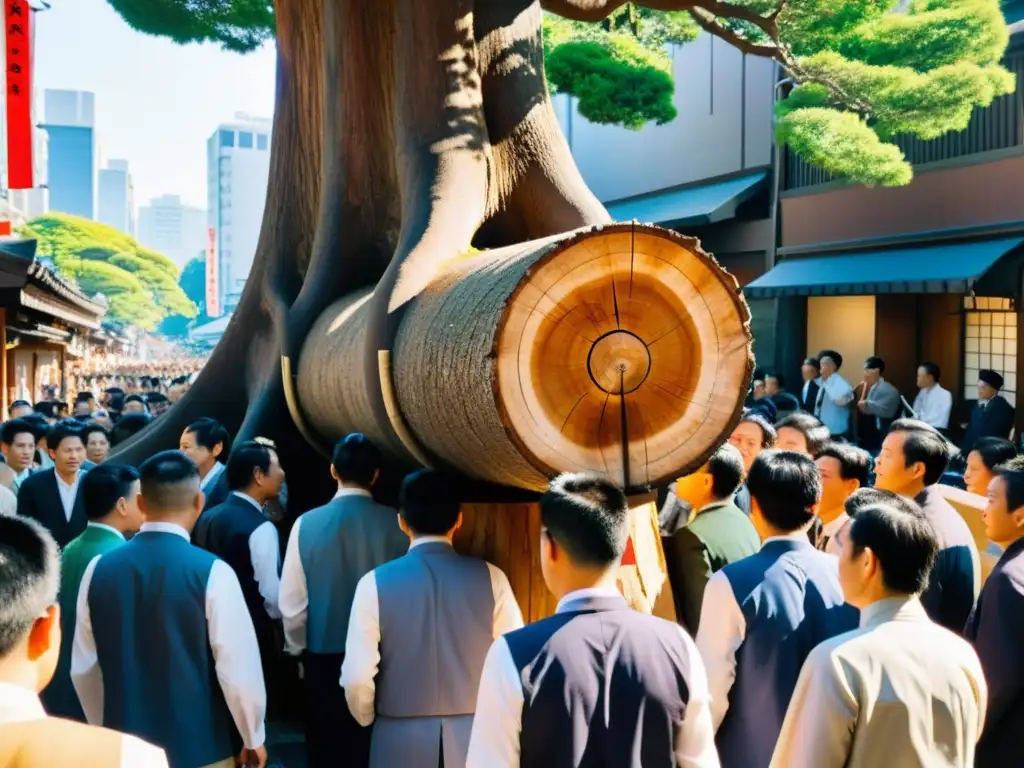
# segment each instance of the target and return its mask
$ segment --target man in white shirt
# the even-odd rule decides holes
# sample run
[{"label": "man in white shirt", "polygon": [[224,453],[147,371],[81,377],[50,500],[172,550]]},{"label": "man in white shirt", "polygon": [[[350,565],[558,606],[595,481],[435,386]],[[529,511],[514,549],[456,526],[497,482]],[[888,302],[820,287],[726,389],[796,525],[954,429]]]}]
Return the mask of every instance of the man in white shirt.
[{"label": "man in white shirt", "polygon": [[406,477],[400,496],[401,526],[412,541],[408,553],[366,574],[356,587],[340,681],[353,717],[364,726],[373,725],[370,758],[370,768],[464,768],[484,659],[493,641],[503,633],[522,626],[522,615],[506,575],[493,565],[476,558],[458,555],[451,542],[463,519],[452,478],[427,469]]},{"label": "man in white shirt", "polygon": [[555,615],[497,639],[488,653],[482,675],[466,768],[533,768],[537,766],[639,765],[690,768],[717,768],[720,763],[715,749],[706,672],[693,640],[676,624],[631,610],[616,588],[617,571],[627,543],[629,507],[623,491],[601,476],[565,474],[553,480],[541,501],[540,565],[547,587],[559,600]]},{"label": "man in white shirt", "polygon": [[850,431],[851,405],[855,395],[853,388],[839,373],[843,360],[842,356],[834,350],[824,350],[819,357],[821,374],[814,414],[829,430],[833,437],[841,437],[847,435]]},{"label": "man in white shirt", "polygon": [[84,531],[87,523],[84,507],[78,493],[79,485],[83,473],[82,465],[85,460],[85,446],[79,429],[72,424],[60,423],[51,428],[47,435],[48,451],[54,463],[53,467],[34,473],[23,482],[18,493],[18,514],[35,519],[48,529],[62,548]]},{"label": "man in white shirt", "polygon": [[179,451],[164,451],[142,463],[139,505],[147,520],[133,540],[92,560],[85,572],[80,586],[71,676],[88,722],[114,726],[164,747],[174,765],[225,768],[235,765],[233,732],[240,735],[243,746],[237,762],[262,768],[266,765],[265,732],[266,692],[255,630],[237,577],[229,565],[189,543],[189,534],[203,507],[197,467]]},{"label": "man in white shirt", "polygon": [[38,694],[49,682],[55,670],[61,641],[60,614],[57,597],[60,580],[60,564],[57,547],[51,536],[34,521],[12,517],[0,517],[0,644],[0,764],[9,768],[40,768],[44,766],[102,766],[106,768],[168,768],[167,760],[161,750],[136,738],[105,729],[47,716]]},{"label": "man in white shirt", "polygon": [[872,460],[866,452],[853,446],[839,443],[829,443],[817,456],[815,462],[818,468],[822,490],[818,515],[823,525],[817,544],[818,549],[838,555],[839,550],[835,537],[849,519],[845,507],[852,494],[868,485]]},{"label": "man in white shirt", "polygon": [[859,628],[818,644],[804,663],[771,763],[775,768],[875,768],[879,766],[942,766],[970,768],[985,717],[986,683],[977,655],[965,639],[930,621],[919,600],[939,548],[935,530],[918,507],[906,500],[903,504],[879,504],[860,509],[840,536],[839,574],[846,600],[861,611]]},{"label": "man in white shirt", "polygon": [[32,474],[33,464],[36,448],[35,428],[28,422],[19,418],[13,418],[3,424],[0,434],[0,450],[8,467],[13,471],[15,476],[11,489],[17,495],[22,483]]},{"label": "man in white shirt", "polygon": [[195,463],[199,470],[201,484],[200,488],[205,495],[205,509],[209,509],[223,502],[228,495],[226,485],[218,482],[224,469],[224,463],[231,450],[231,438],[226,428],[213,418],[203,417],[191,423],[183,432],[179,442],[179,449]]},{"label": "man in white shirt", "polygon": [[941,368],[933,362],[925,362],[920,365],[917,371],[917,383],[919,390],[913,405],[916,419],[942,431],[947,430],[953,403],[952,394],[940,385]]}]

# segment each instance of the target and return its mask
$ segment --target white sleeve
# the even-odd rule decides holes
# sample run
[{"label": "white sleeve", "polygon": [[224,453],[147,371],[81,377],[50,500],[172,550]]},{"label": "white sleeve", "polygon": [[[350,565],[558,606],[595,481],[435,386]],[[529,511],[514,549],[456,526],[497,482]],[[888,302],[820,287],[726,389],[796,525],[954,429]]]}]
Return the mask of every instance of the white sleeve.
[{"label": "white sleeve", "polygon": [[499,637],[492,645],[488,653],[483,667],[465,768],[520,768],[520,740],[524,699],[520,677],[505,639]]},{"label": "white sleeve", "polygon": [[842,378],[836,373],[825,382],[824,387],[830,399],[838,406],[845,406],[853,400],[855,393],[852,387]]},{"label": "white sleeve", "polygon": [[265,610],[271,619],[281,619],[279,607],[280,579],[280,553],[278,532],[274,524],[268,520],[257,528],[250,536],[249,545],[251,561],[260,594],[263,598]]},{"label": "white sleeve", "polygon": [[715,729],[712,722],[707,674],[705,667],[695,643],[681,626],[679,630],[688,653],[689,668],[687,677],[688,699],[682,721],[675,726],[675,750],[676,764],[681,768],[719,768],[720,764],[715,741]]},{"label": "white sleeve", "polygon": [[346,641],[346,648],[339,682],[344,691],[349,709],[355,720],[364,727],[372,724],[375,717],[375,678],[380,664],[380,629],[378,596],[374,572],[370,571],[360,579],[355,590]]},{"label": "white sleeve", "polygon": [[169,764],[163,750],[131,735],[122,735],[122,743],[120,768],[168,768]]},{"label": "white sleeve", "polygon": [[524,623],[519,605],[506,575],[502,570],[487,562],[489,571],[494,602],[494,639],[505,633],[522,627]]},{"label": "white sleeve", "polygon": [[298,655],[306,648],[307,640],[308,593],[306,577],[303,567],[299,550],[299,532],[302,521],[301,517],[294,523],[287,545],[281,577],[279,597],[279,606],[283,621],[286,651],[293,655]]},{"label": "white sleeve", "polygon": [[724,571],[718,571],[708,581],[703,598],[700,623],[696,640],[707,673],[712,720],[715,732],[720,726],[729,708],[729,694],[734,683],[736,674],[736,653],[745,638],[745,619]]},{"label": "white sleeve", "polygon": [[935,408],[935,422],[942,425],[938,428],[948,428],[952,407],[952,393],[946,390],[942,390],[941,395],[941,399],[937,404]]},{"label": "white sleeve", "polygon": [[78,593],[71,665],[71,678],[88,724],[101,725],[104,705],[104,693],[102,676],[92,626],[88,598],[88,594],[95,568],[100,557],[98,554],[88,565],[84,572]]},{"label": "white sleeve", "polygon": [[224,561],[217,560],[211,569],[206,594],[206,614],[209,639],[218,680],[230,712],[245,747],[252,749],[262,746],[265,740],[266,691],[259,649],[254,627],[236,574]]}]

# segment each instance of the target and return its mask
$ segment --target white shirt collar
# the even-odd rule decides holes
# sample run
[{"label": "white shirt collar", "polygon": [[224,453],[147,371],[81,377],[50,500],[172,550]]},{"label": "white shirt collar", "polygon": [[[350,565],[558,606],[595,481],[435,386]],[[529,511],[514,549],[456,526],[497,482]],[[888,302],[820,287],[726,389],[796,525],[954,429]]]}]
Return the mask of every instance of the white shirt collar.
[{"label": "white shirt collar", "polygon": [[87,527],[90,527],[105,530],[113,533],[123,539],[125,538],[122,532],[115,528],[106,524],[94,521],[88,521]]},{"label": "white shirt collar", "polygon": [[573,591],[563,596],[559,601],[556,608],[556,613],[561,612],[566,605],[572,602],[586,599],[595,598],[621,597],[621,593],[616,589],[605,587],[591,587]]},{"label": "white shirt collar", "polygon": [[806,531],[799,531],[788,534],[770,537],[762,541],[762,548],[770,542],[779,541],[801,541],[809,544],[810,542]]},{"label": "white shirt collar", "polygon": [[224,465],[218,461],[217,461],[208,473],[201,481],[201,490],[205,490],[209,484],[215,480],[224,469]]},{"label": "white shirt collar", "polygon": [[185,528],[175,523],[173,523],[158,521],[160,522],[147,522],[142,524],[140,532],[171,533],[178,535],[190,541],[190,534]]},{"label": "white shirt collar", "polygon": [[253,505],[258,511],[263,512],[263,508],[261,504],[256,500],[250,496],[240,491],[232,491],[233,495],[237,496]]},{"label": "white shirt collar", "polygon": [[70,484],[66,483],[54,467],[54,475],[59,485],[69,490],[76,489],[81,479],[83,472],[80,468],[76,473],[74,481]]},{"label": "white shirt collar", "polygon": [[418,536],[411,541],[409,548],[410,550],[418,546],[429,543],[443,543],[450,546],[450,543],[446,536],[428,535],[421,536]]},{"label": "white shirt collar", "polygon": [[363,496],[369,498],[373,495],[367,490],[360,488],[339,488],[333,498],[336,499],[348,496]]},{"label": "white shirt collar", "polygon": [[16,481],[20,483],[24,481],[32,472],[32,467],[30,466],[20,472],[15,474]]},{"label": "white shirt collar", "polygon": [[0,682],[0,723],[17,723],[45,719],[47,715],[36,692],[28,688],[11,683]]},{"label": "white shirt collar", "polygon": [[823,525],[822,531],[824,535],[830,538],[834,538],[850,519],[846,512],[844,510],[833,520]]}]

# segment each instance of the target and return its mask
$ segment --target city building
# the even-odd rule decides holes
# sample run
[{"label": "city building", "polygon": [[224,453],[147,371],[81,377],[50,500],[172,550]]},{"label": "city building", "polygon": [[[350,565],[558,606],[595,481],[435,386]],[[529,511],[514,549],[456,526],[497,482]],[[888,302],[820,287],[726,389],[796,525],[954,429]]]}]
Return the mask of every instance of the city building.
[{"label": "city building", "polygon": [[98,196],[97,217],[99,221],[129,235],[135,235],[135,208],[133,183],[127,160],[112,159],[107,162],[107,167],[100,170],[98,174]]},{"label": "city building", "polygon": [[36,126],[33,131],[33,189],[19,190],[9,190],[7,174],[7,138],[6,99],[0,99],[0,202],[4,203],[6,213],[0,213],[0,220],[10,221],[15,225],[44,214],[49,210],[49,191],[47,184],[48,133],[39,125],[38,107],[39,101],[35,94],[32,103],[32,120]]},{"label": "city building", "polygon": [[[942,368],[942,383],[958,401],[951,425],[954,438],[964,418],[966,402],[975,398],[979,369],[995,369],[1005,377],[1004,396],[1014,405],[1019,385],[1018,360],[1024,359],[1024,314],[1021,310],[1024,258],[1024,76],[1024,3],[1019,0],[1003,4],[1012,35],[1003,64],[1017,75],[1017,92],[997,99],[990,107],[976,111],[967,129],[929,141],[899,136],[897,142],[914,167],[913,183],[899,188],[869,188],[831,177],[783,152],[780,240],[775,267],[745,288],[751,301],[774,300],[777,325],[776,357],[782,370],[795,376],[802,357],[828,347],[839,351],[849,362],[848,380],[856,382],[865,356],[876,354],[887,360],[885,375],[912,403],[918,363],[933,360]],[[1017,435],[1024,429],[1024,408],[1017,408]]]},{"label": "city building", "polygon": [[179,268],[183,268],[197,253],[204,254],[206,250],[207,236],[207,210],[186,203],[177,195],[166,194],[152,199],[138,210],[138,241],[144,246],[152,249],[170,258]]},{"label": "city building", "polygon": [[254,259],[262,221],[269,171],[271,120],[236,114],[234,121],[219,125],[208,140],[208,226],[214,230],[218,306],[208,308],[214,315],[228,312],[237,304]]},{"label": "city building", "polygon": [[47,177],[51,209],[92,219],[97,217],[97,186],[99,162],[99,150],[95,129],[95,94],[83,91],[49,90],[44,91],[44,126],[48,134]]}]

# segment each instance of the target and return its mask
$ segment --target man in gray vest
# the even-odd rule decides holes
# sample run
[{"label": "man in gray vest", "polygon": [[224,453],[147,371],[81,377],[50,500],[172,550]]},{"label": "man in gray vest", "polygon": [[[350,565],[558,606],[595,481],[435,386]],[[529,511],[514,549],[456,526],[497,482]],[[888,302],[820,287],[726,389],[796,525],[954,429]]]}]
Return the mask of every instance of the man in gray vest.
[{"label": "man in gray vest", "polygon": [[378,566],[402,556],[408,548],[408,539],[399,527],[396,510],[374,503],[370,491],[380,473],[381,457],[379,450],[362,434],[352,434],[337,443],[333,452],[331,473],[338,484],[338,492],[327,505],[307,512],[296,521],[289,539],[281,577],[279,600],[288,652],[297,655],[303,652],[307,748],[310,768],[345,766],[365,768],[369,759],[370,729],[359,724],[349,713],[339,681],[353,597],[360,579]]},{"label": "man in gray vest", "polygon": [[600,475],[566,474],[555,479],[541,500],[541,569],[548,588],[559,600],[555,615],[498,639],[487,654],[466,768],[595,768],[606,766],[641,766],[645,768],[718,768],[719,760],[715,749],[706,672],[694,642],[679,625],[631,610],[617,589],[616,578],[628,536],[628,502],[622,490]]},{"label": "man in gray vest", "polygon": [[505,573],[482,560],[457,554],[450,543],[462,522],[459,502],[453,493],[453,480],[429,469],[406,477],[400,495],[401,526],[412,541],[407,555],[374,570],[360,580],[353,602],[341,679],[350,711],[361,724],[373,726],[370,768],[464,768],[482,668],[489,647],[502,633],[522,626],[522,616]]}]

